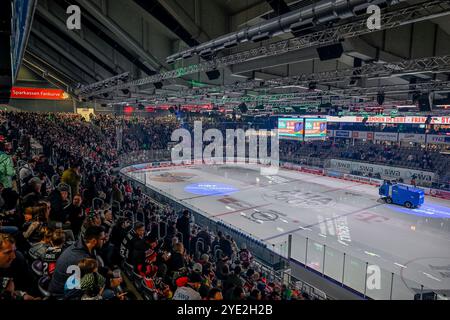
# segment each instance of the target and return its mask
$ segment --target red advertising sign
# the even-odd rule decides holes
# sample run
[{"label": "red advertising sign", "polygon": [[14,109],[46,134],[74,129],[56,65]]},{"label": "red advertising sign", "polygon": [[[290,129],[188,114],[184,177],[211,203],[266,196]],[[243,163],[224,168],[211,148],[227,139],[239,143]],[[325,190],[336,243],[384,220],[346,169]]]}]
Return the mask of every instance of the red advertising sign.
[{"label": "red advertising sign", "polygon": [[70,96],[62,90],[58,89],[36,88],[12,87],[11,94],[10,98],[15,99],[48,100],[66,100]]}]

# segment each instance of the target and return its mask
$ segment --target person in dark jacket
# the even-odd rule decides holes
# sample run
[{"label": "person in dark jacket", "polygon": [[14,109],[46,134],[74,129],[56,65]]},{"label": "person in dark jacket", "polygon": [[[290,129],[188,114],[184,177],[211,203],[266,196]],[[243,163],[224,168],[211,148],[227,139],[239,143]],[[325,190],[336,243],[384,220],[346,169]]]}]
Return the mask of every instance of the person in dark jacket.
[{"label": "person in dark jacket", "polygon": [[38,173],[39,172],[45,173],[48,178],[51,179],[55,173],[55,171],[53,167],[49,164],[47,157],[44,156],[46,155],[41,155],[38,162],[37,163],[35,169]]},{"label": "person in dark jacket", "polygon": [[186,262],[184,256],[184,247],[182,243],[176,243],[174,246],[174,253],[173,253],[168,261],[168,268],[170,272],[174,272],[186,267]]},{"label": "person in dark jacket", "polygon": [[60,295],[64,294],[64,287],[69,275],[66,270],[71,266],[76,266],[83,258],[88,258],[97,259],[97,250],[101,248],[106,240],[106,236],[102,227],[96,226],[92,226],[87,229],[84,238],[79,240],[65,250],[58,259],[56,263],[56,268],[49,286],[49,291],[55,295]]},{"label": "person in dark jacket", "polygon": [[232,247],[232,245],[229,237],[221,237],[219,241],[220,248],[225,256],[231,257],[233,252]]},{"label": "person in dark jacket", "polygon": [[126,261],[134,266],[135,259],[136,255],[134,251],[139,251],[143,247],[145,247],[145,238],[144,240],[145,232],[145,227],[143,223],[138,222],[134,225],[133,229],[129,232],[123,240],[121,244],[120,250],[120,254]]},{"label": "person in dark jacket", "polygon": [[129,221],[123,218],[119,218],[115,224],[112,229],[110,238],[110,242],[113,247],[113,251],[111,259],[111,263],[114,265],[118,265],[120,262],[120,251],[121,245],[123,241],[127,235],[130,230],[129,231],[130,227]]},{"label": "person in dark jacket", "polygon": [[91,174],[88,179],[86,189],[83,194],[85,203],[89,204],[90,205],[95,197],[98,197],[98,192],[96,184],[96,176],[93,174]]},{"label": "person in dark jacket", "polygon": [[68,199],[69,190],[67,186],[61,184],[58,188],[51,192],[49,199],[51,205],[50,218],[49,216],[50,225],[57,223],[63,223],[67,222],[66,211],[65,213],[64,208],[65,204]]},{"label": "person in dark jacket", "polygon": [[191,230],[190,225],[189,212],[188,210],[184,210],[181,217],[177,219],[176,227],[179,232],[183,235],[183,244],[185,249],[187,253],[190,253],[190,242]]},{"label": "person in dark jacket", "polygon": [[83,206],[82,205],[82,200],[81,196],[78,194],[73,197],[73,199],[72,203],[70,206],[65,209],[65,214],[67,218],[70,223],[71,230],[73,231],[75,237],[77,238],[80,233],[82,224],[86,217]]},{"label": "person in dark jacket", "polygon": [[204,228],[197,234],[197,238],[203,240],[203,245],[204,243],[203,251],[201,245],[200,247],[200,254],[206,253],[210,251],[211,243],[211,237],[206,228]]},{"label": "person in dark jacket", "polygon": [[25,195],[22,200],[22,208],[25,208],[35,206],[43,199],[41,192],[42,181],[41,179],[37,177],[33,177],[23,189],[23,193],[21,194]]},{"label": "person in dark jacket", "polygon": [[234,287],[242,287],[244,284],[243,280],[241,278],[241,273],[242,271],[240,266],[236,266],[234,269],[234,272],[228,276],[223,286],[224,290],[226,291],[231,288]]}]

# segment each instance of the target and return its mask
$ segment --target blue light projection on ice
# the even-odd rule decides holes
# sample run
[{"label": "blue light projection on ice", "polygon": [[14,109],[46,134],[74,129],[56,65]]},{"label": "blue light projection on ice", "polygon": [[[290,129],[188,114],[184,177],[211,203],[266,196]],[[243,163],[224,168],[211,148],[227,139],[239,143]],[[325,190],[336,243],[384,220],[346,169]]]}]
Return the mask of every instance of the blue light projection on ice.
[{"label": "blue light projection on ice", "polygon": [[420,207],[415,209],[408,209],[404,207],[395,205],[388,205],[389,208],[395,211],[411,215],[419,216],[429,218],[450,218],[450,208],[448,207],[435,204],[425,204]]},{"label": "blue light projection on ice", "polygon": [[198,183],[190,184],[183,189],[189,193],[199,195],[204,195],[208,196],[213,195],[229,195],[233,193],[240,191],[233,186],[220,183],[210,182],[202,182]]}]

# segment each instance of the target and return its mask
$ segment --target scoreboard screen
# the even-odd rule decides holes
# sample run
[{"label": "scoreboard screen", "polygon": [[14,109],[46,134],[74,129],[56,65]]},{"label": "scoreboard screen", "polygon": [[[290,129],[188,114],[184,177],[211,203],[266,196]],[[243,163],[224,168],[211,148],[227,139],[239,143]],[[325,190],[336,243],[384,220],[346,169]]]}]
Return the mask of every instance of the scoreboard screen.
[{"label": "scoreboard screen", "polygon": [[327,120],[319,118],[278,118],[278,131],[280,139],[287,139],[303,141],[316,140],[322,140],[326,139],[327,135]]},{"label": "scoreboard screen", "polygon": [[327,137],[327,121],[326,119],[314,118],[305,118],[305,140],[324,139]]},{"label": "scoreboard screen", "polygon": [[281,138],[299,140],[303,140],[304,130],[304,119],[302,118],[279,118],[278,121],[278,129],[279,137]]}]

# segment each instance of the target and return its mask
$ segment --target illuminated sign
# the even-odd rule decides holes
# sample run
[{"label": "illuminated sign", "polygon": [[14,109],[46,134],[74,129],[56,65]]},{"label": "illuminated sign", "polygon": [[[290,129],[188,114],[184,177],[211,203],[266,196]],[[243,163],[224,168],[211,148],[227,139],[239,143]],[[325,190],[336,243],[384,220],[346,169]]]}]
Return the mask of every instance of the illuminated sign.
[{"label": "illuminated sign", "polygon": [[11,94],[10,98],[15,99],[21,99],[42,100],[65,100],[69,98],[69,95],[62,90],[58,89],[36,88],[13,87],[11,90]]},{"label": "illuminated sign", "polygon": [[327,120],[319,118],[278,118],[278,129],[280,138],[299,140],[303,141],[304,140],[325,139],[327,136]]},{"label": "illuminated sign", "polygon": [[325,119],[313,118],[305,118],[305,139],[321,138],[322,139],[326,138],[327,134],[327,120]]},{"label": "illuminated sign", "polygon": [[240,190],[232,186],[225,184],[213,182],[204,182],[200,183],[197,183],[186,186],[184,190],[189,193],[200,195],[210,196],[219,195],[229,195]]},{"label": "illuminated sign", "polygon": [[299,140],[303,140],[304,130],[304,119],[302,118],[279,118],[278,121],[278,127],[279,135],[281,138],[286,137],[284,138]]},{"label": "illuminated sign", "polygon": [[[372,116],[367,118],[367,123],[379,123],[402,124],[425,124],[427,120],[427,116],[409,116],[401,117],[379,116]],[[327,121],[332,122],[343,123],[341,122],[350,123],[362,123],[365,117],[359,116],[345,116],[341,117],[331,116],[327,116]],[[444,124],[450,124],[450,116],[446,116],[442,117],[432,117],[431,124],[437,124],[435,125]]]}]

